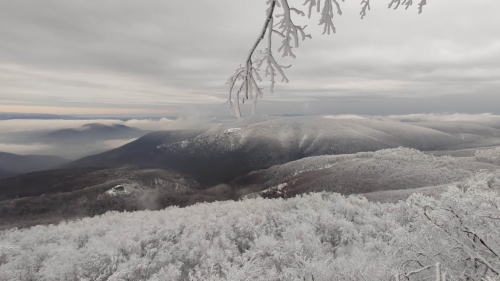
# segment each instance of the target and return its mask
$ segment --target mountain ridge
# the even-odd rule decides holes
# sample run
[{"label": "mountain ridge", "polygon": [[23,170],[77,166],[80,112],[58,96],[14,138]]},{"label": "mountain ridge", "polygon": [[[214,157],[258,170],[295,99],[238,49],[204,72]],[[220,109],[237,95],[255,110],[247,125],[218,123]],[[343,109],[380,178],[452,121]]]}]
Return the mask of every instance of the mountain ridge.
[{"label": "mountain ridge", "polygon": [[91,140],[93,141],[100,140],[128,139],[141,137],[152,131],[143,130],[119,124],[113,124],[109,125],[98,123],[90,123],[82,125],[78,128],[68,128],[56,130],[45,134],[41,137],[43,142],[58,143],[60,142],[71,143],[83,142]]},{"label": "mountain ridge", "polygon": [[44,170],[48,170],[69,162],[69,160],[65,158],[57,156],[47,155],[22,155],[4,152],[0,152],[0,170],[6,171],[6,175],[4,177],[12,176],[25,173]]},{"label": "mountain ridge", "polygon": [[149,146],[133,157],[125,157],[125,150],[130,144],[106,153],[83,158],[68,164],[67,167],[81,167],[97,165],[101,167],[127,164],[169,168],[193,177],[205,186],[226,182],[238,176],[256,169],[262,169],[310,156],[323,155],[349,154],[365,151],[373,151],[401,146],[423,150],[437,150],[444,146],[463,144],[461,139],[436,130],[405,123],[367,119],[334,119],[318,117],[254,117],[242,119],[231,123],[221,123],[199,134],[175,139],[164,143],[160,141],[147,144],[141,138],[132,143],[137,144],[141,142]]}]

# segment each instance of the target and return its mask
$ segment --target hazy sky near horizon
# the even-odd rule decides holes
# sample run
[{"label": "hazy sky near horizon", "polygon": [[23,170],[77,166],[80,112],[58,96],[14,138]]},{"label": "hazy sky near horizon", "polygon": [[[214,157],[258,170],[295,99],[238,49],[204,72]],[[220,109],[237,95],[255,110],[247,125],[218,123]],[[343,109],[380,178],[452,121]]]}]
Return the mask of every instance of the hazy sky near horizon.
[{"label": "hazy sky near horizon", "polygon": [[[59,114],[140,114],[154,116],[191,115],[227,115],[224,103],[227,93],[226,80],[238,64],[242,62],[261,29],[265,14],[265,1],[231,0],[190,1],[154,0],[145,1],[123,0],[0,0],[0,112],[50,113]],[[344,15],[334,18],[338,34],[323,37],[316,18],[303,21],[314,38],[303,42],[296,51],[297,59],[280,59],[282,63],[294,65],[287,72],[290,83],[277,85],[275,95],[267,94],[260,102],[257,114],[284,113],[323,114],[402,114],[428,112],[500,113],[500,57],[499,18],[500,2],[496,0],[428,0],[423,14],[418,15],[416,7],[395,11],[386,9],[388,1],[373,1],[371,10],[365,19],[359,20],[359,0],[347,0],[343,5]],[[301,6],[304,1],[289,0],[295,6]]]}]

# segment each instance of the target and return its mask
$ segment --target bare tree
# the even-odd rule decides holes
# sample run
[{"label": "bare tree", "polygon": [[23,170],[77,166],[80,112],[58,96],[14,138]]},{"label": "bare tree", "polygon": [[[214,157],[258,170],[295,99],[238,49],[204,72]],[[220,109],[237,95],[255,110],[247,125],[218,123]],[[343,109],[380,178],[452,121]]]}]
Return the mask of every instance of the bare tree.
[{"label": "bare tree", "polygon": [[[281,41],[277,51],[283,57],[296,57],[292,48],[298,48],[300,42],[312,36],[304,31],[307,26],[301,26],[294,23],[294,18],[306,16],[306,13],[300,9],[290,5],[291,0],[266,0],[268,6],[263,27],[256,41],[253,45],[246,59],[244,64],[240,65],[236,70],[229,78],[227,82],[229,86],[229,95],[228,99],[229,109],[232,110],[237,117],[241,117],[240,102],[240,98],[243,104],[246,100],[253,100],[254,106],[254,110],[258,98],[263,96],[263,88],[259,87],[258,82],[262,82],[262,78],[260,72],[264,64],[264,76],[269,77],[270,83],[270,92],[273,93],[277,77],[280,77],[282,82],[289,82],[283,70],[290,67],[279,64],[276,60],[272,51],[273,43],[273,38],[278,37]],[[342,10],[339,0],[306,0],[303,5],[307,10],[307,17],[310,18],[314,10],[320,14],[320,18],[319,25],[323,27],[323,34],[328,34],[335,33],[336,29],[333,20],[334,14],[342,15]],[[413,0],[390,0],[389,8],[397,9],[401,6],[405,6],[406,9],[413,5]],[[362,20],[370,9],[370,0],[362,0],[360,15]],[[267,47],[263,50],[257,50],[258,47],[267,34]],[[426,0],[420,0],[418,6],[420,14],[424,5],[426,5]]]}]

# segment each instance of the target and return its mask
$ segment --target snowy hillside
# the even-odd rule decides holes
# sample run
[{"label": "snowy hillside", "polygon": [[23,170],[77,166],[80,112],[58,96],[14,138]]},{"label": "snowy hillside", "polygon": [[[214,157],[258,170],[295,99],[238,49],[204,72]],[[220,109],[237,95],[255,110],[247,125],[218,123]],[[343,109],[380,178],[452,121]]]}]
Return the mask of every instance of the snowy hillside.
[{"label": "snowy hillside", "polygon": [[114,149],[98,154],[81,158],[64,166],[69,168],[80,167],[110,167],[128,165],[139,165],[153,167],[159,167],[155,165],[156,161],[156,155],[157,147],[161,145],[167,145],[193,138],[203,132],[202,130],[173,130],[169,131],[156,131],[148,134],[136,140],[126,144],[118,148]]},{"label": "snowy hillside", "polygon": [[465,142],[461,139],[439,131],[399,122],[383,121],[368,119],[338,119],[314,117],[272,118],[268,119],[262,117],[254,119],[250,118],[237,122],[221,124],[194,138],[179,142],[159,146],[158,162],[192,176],[198,180],[211,184],[227,181],[241,174],[257,169],[267,168],[273,165],[280,164],[310,156],[323,155],[349,154],[363,151],[374,151],[387,148],[395,148],[400,146],[424,150],[435,150],[441,147],[461,144]]},{"label": "snowy hillside", "polygon": [[159,132],[153,133],[117,149],[78,160],[67,165],[69,167],[109,167],[129,164],[159,168],[167,167],[191,176],[205,186],[228,182],[234,178],[256,169],[261,169],[310,156],[347,154],[391,148],[406,147],[426,151],[465,144],[469,141],[437,130],[405,123],[364,118],[345,118],[305,117],[250,117],[235,121],[221,123],[204,132]]},{"label": "snowy hillside", "polygon": [[[309,192],[325,191],[338,192],[342,194],[359,194],[378,191],[409,189],[455,183],[471,176],[475,173],[484,170],[493,171],[500,168],[492,157],[497,154],[496,150],[486,150],[476,157],[464,158],[455,158],[447,156],[437,157],[425,154],[417,150],[405,148],[379,150],[375,152],[364,152],[346,155],[324,156],[309,157],[275,166],[265,170],[252,172],[245,176],[233,182],[241,188],[247,188],[262,196],[269,197],[290,197]],[[488,159],[487,155],[492,155]]]},{"label": "snowy hillside", "polygon": [[398,122],[382,121],[367,119],[336,119],[316,117],[272,118],[268,120],[261,118],[255,120],[251,118],[228,124],[221,124],[193,139],[176,145],[187,149],[210,145],[219,152],[233,151],[257,144],[264,145],[268,142],[279,145],[289,150],[306,155],[335,154],[344,154],[362,151],[403,146],[423,150],[433,150],[445,145],[459,144],[463,142],[443,132]]},{"label": "snowy hillside", "polygon": [[146,211],[131,213],[108,213],[103,216],[49,226],[38,226],[23,230],[12,229],[0,233],[0,275],[2,280],[264,280],[388,280],[397,274],[402,277],[411,276],[413,280],[427,280],[435,275],[434,266],[438,261],[449,280],[478,280],[489,277],[498,278],[500,270],[498,255],[500,251],[500,181],[498,173],[480,173],[450,188],[438,199],[415,195],[396,204],[377,204],[356,196],[346,197],[333,193],[318,193],[290,199],[250,199],[238,202],[221,202],[197,205],[182,209],[172,208],[160,211]]},{"label": "snowy hillside", "polygon": [[500,137],[500,130],[496,128],[480,124],[469,123],[467,122],[448,121],[444,122],[423,122],[411,123],[418,126],[425,127],[433,129],[457,136],[466,135],[474,135],[486,137]]}]

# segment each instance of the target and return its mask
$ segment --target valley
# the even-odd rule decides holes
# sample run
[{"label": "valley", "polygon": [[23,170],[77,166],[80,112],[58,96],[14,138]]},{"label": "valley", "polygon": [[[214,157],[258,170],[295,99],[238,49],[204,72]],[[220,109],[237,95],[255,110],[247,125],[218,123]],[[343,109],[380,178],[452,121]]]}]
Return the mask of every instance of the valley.
[{"label": "valley", "polygon": [[63,161],[45,166],[46,171],[23,173],[15,176],[6,169],[4,179],[0,179],[0,228],[25,227],[37,224],[57,223],[61,221],[99,215],[109,211],[159,210],[171,206],[187,206],[197,203],[260,197],[269,198],[289,198],[313,192],[335,192],[346,195],[363,193],[371,200],[389,202],[406,199],[416,190],[437,196],[446,189],[447,185],[462,181],[480,172],[497,170],[500,164],[496,159],[500,153],[495,148],[500,141],[499,130],[488,125],[468,122],[400,122],[370,118],[300,117],[250,117],[239,120],[214,124],[209,129],[157,131],[149,133],[118,148],[72,161]]}]

